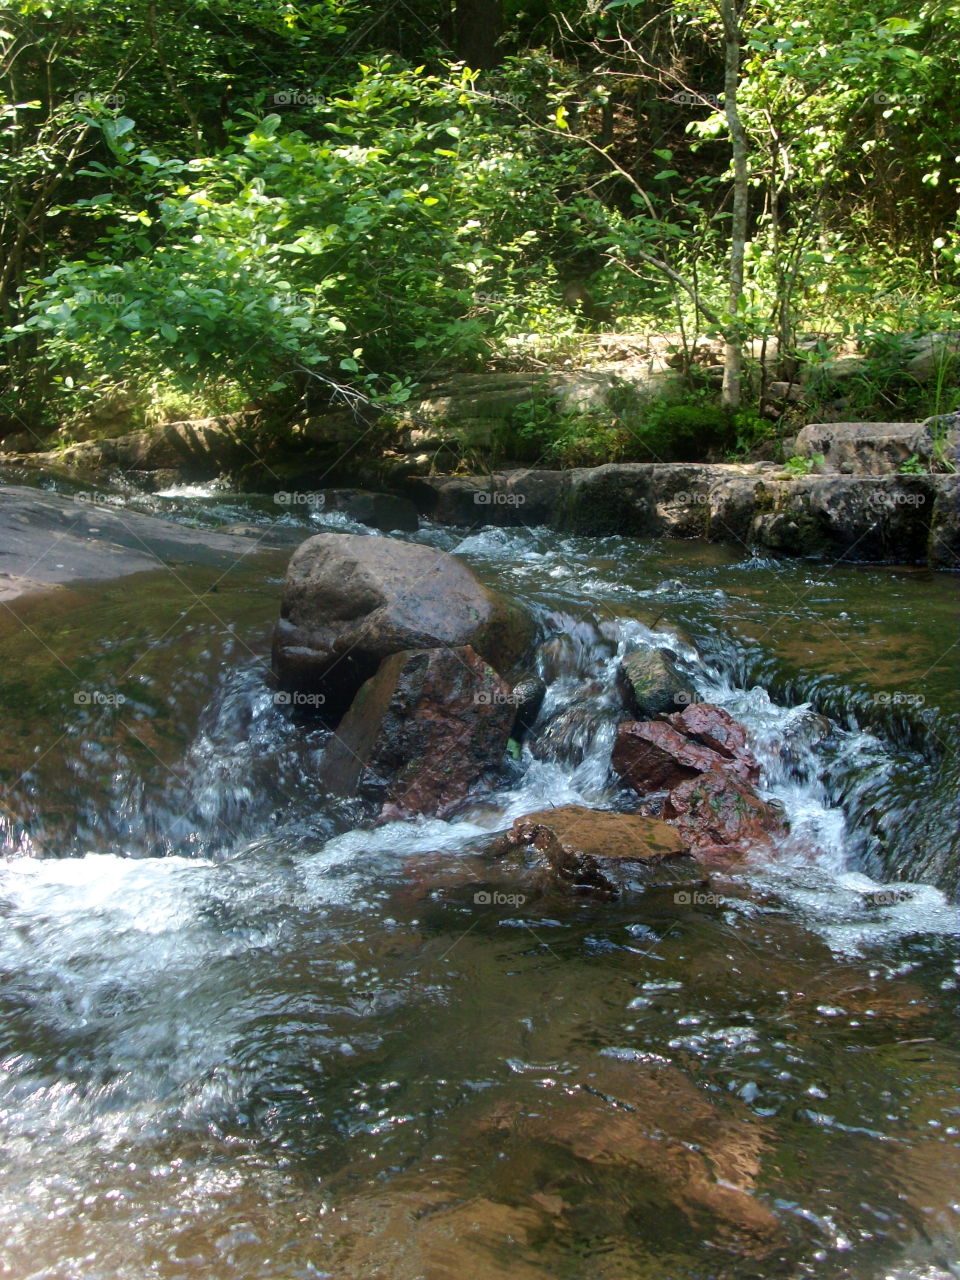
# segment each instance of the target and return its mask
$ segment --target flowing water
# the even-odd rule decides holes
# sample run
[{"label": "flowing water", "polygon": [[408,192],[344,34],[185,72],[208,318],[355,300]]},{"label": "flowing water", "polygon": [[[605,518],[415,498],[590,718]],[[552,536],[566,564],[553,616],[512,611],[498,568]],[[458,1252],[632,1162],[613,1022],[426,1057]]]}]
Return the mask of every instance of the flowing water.
[{"label": "flowing water", "polygon": [[[425,528],[412,537],[464,556],[485,578],[536,609],[548,638],[537,659],[549,689],[531,749],[505,767],[500,786],[451,818],[372,826],[352,803],[323,801],[315,777],[327,730],[275,698],[267,663],[288,549],[265,549],[232,572],[180,569],[23,600],[0,621],[3,668],[0,1058],[0,1273],[14,1280],[295,1277],[554,1280],[695,1280],[759,1277],[931,1280],[960,1275],[960,1086],[956,582],[917,571],[760,560],[702,544],[563,538],[547,531]],[[763,789],[791,818],[791,841],[699,891],[661,885],[612,903],[501,884],[483,850],[515,816],[552,804],[627,805],[608,768],[617,707],[612,675],[622,653],[651,641],[679,652],[693,697],[721,704],[746,724],[764,768]],[[122,500],[207,525],[242,520],[286,544],[321,526],[361,531],[339,516],[277,515],[269,503],[203,491]]]}]

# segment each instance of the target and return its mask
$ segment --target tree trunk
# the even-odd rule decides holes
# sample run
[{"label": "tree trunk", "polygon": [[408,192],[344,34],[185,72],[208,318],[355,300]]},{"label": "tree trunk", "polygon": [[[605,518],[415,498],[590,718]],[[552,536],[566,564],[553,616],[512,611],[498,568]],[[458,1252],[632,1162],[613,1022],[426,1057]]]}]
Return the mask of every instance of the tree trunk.
[{"label": "tree trunk", "polygon": [[[736,0],[720,0],[725,42],[725,70],[724,93],[725,112],[730,135],[734,168],[734,184],[729,273],[728,310],[732,318],[736,316],[743,293],[745,244],[746,240],[749,192],[748,183],[747,144],[738,110],[737,93],[740,72],[741,32]],[[736,321],[732,319],[725,343],[722,399],[725,406],[734,407],[740,404],[743,360],[742,336]]]},{"label": "tree trunk", "polygon": [[454,0],[454,46],[457,56],[473,69],[487,69],[496,66],[500,59],[497,43],[502,31],[503,19],[503,0]]}]

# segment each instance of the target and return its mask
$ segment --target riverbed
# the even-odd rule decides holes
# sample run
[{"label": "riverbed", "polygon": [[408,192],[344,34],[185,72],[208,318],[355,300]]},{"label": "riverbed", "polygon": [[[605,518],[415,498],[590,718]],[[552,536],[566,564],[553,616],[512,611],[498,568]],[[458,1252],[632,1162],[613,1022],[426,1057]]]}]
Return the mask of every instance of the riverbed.
[{"label": "riverbed", "polygon": [[[939,1280],[960,1274],[960,1094],[957,728],[960,723],[956,579],[921,569],[765,559],[697,542],[563,537],[549,530],[423,527],[409,537],[465,557],[488,582],[530,606],[553,636],[543,719],[568,709],[569,730],[546,757],[507,762],[500,786],[452,817],[372,826],[353,804],[321,797],[316,766],[329,731],[275,696],[268,649],[290,545],[323,528],[380,535],[318,510],[278,516],[267,501],[200,489],[115,500],[205,528],[246,521],[257,547],[237,565],[176,567],[24,597],[0,617],[3,670],[0,1051],[2,1055],[2,1273],[16,1280],[343,1277],[640,1280],[760,1277]],[[624,805],[608,766],[614,726],[608,696],[617,659],[637,643],[670,645],[690,679],[690,697],[719,704],[745,723],[764,770],[763,790],[791,819],[791,841],[697,891],[662,887],[607,903],[540,892],[505,902],[484,849],[516,816],[552,804]],[[797,729],[812,712],[829,717],[830,733],[811,746]]]}]

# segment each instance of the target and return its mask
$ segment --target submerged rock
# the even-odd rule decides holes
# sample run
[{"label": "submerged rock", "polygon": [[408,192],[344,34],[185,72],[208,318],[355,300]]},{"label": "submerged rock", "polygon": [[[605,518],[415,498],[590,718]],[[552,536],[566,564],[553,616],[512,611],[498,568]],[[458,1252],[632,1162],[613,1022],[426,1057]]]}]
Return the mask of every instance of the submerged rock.
[{"label": "submerged rock", "polygon": [[[610,1057],[597,1059],[580,1080],[565,1081],[565,1088],[547,1091],[534,1109],[509,1102],[500,1106],[488,1122],[499,1133],[517,1137],[534,1150],[525,1154],[526,1176],[541,1144],[540,1160],[551,1170],[556,1213],[573,1214],[581,1188],[607,1176],[615,1177],[619,1194],[629,1203],[631,1188],[642,1189],[644,1215],[633,1206],[631,1229],[635,1233],[650,1214],[681,1214],[692,1223],[708,1227],[716,1245],[748,1253],[765,1253],[782,1235],[775,1213],[756,1194],[763,1154],[771,1139],[770,1131],[743,1108],[726,1103],[720,1106],[672,1065],[644,1061],[641,1054],[622,1060]],[[508,1154],[514,1147],[501,1143]],[[616,1212],[616,1196],[609,1212]]]},{"label": "submerged rock", "polygon": [[600,686],[585,690],[576,700],[553,716],[530,740],[530,751],[536,759],[561,763],[576,766],[581,764],[597,736],[610,723],[611,709],[596,697]]},{"label": "submerged rock", "polygon": [[419,814],[437,814],[465,797],[473,786],[502,762],[515,713],[508,685],[468,646],[451,649],[404,650],[385,659],[377,672],[360,690],[325,750],[320,767],[321,782],[329,791],[344,795],[359,794],[382,801],[381,818],[396,818]]},{"label": "submerged rock", "polygon": [[497,670],[506,670],[518,661],[533,640],[534,624],[528,615],[483,585],[469,567],[455,557],[426,546],[360,535],[327,533],[310,538],[297,549],[289,564],[273,646],[273,667],[283,688],[315,692],[325,698],[325,710],[336,716],[344,711],[364,681],[374,675],[383,659],[401,650],[469,646]]},{"label": "submerged rock", "polygon": [[511,829],[497,843],[494,851],[502,856],[514,850],[532,847],[542,856],[556,880],[567,886],[608,896],[616,895],[631,884],[631,872],[682,856],[688,850],[678,832],[663,822],[639,815],[593,810],[583,806],[569,805],[527,814],[516,820]]}]

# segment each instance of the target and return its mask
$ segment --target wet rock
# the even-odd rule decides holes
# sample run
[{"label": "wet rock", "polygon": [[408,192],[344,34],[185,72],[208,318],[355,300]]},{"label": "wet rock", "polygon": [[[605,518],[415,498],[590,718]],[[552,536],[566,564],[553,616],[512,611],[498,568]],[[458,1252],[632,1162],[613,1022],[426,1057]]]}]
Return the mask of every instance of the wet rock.
[{"label": "wet rock", "polygon": [[401,651],[386,658],[375,675],[362,686],[327,747],[320,764],[320,780],[327,790],[337,794],[382,800],[381,818],[396,818],[419,814],[438,814],[464,798],[479,781],[502,762],[514,716],[509,687],[468,645],[457,648]]},{"label": "wet rock", "polygon": [[582,762],[597,736],[611,721],[611,709],[595,699],[601,688],[597,687],[583,690],[584,695],[556,714],[530,741],[530,751],[536,759],[577,766]]},{"label": "wet rock", "polygon": [[548,685],[565,677],[581,677],[587,680],[601,661],[614,655],[616,641],[605,633],[604,626],[591,619],[571,617],[567,615],[554,615],[548,625],[562,628],[549,636],[537,647],[535,658],[537,672]]},{"label": "wet rock", "polygon": [[341,511],[355,521],[384,532],[398,531],[413,532],[419,528],[419,520],[416,508],[410,500],[394,494],[365,490],[335,489],[323,491],[326,509]]},{"label": "wet rock", "polygon": [[773,838],[787,835],[781,816],[768,804],[759,798],[752,788],[728,773],[706,772],[673,788],[664,801],[661,812],[664,819],[672,822],[695,856],[702,858],[717,856],[728,858],[731,852],[744,854],[760,846],[768,845]]},{"label": "wet rock", "polygon": [[522,740],[536,722],[546,694],[546,683],[537,676],[533,675],[521,679],[515,683],[512,692],[512,698],[516,711],[511,736],[518,741]]},{"label": "wet rock", "polygon": [[687,849],[677,831],[658,820],[633,814],[621,814],[569,805],[531,813],[516,820],[510,831],[497,842],[494,851],[499,857],[525,847],[532,847],[542,856],[557,881],[566,886],[607,896],[616,895],[632,885],[635,871],[683,856]]},{"label": "wet rock", "polygon": [[680,732],[731,760],[748,755],[745,728],[724,710],[709,703],[691,703],[683,711],[669,716],[667,721]]},{"label": "wet rock", "polygon": [[801,776],[812,749],[832,735],[833,727],[829,719],[809,708],[801,710],[795,709],[779,735],[773,740],[766,743],[766,748],[788,772],[796,770]]},{"label": "wet rock", "polygon": [[[747,751],[718,751],[689,736],[673,725],[662,722],[626,722],[619,725],[612,755],[612,765],[621,778],[641,796],[658,791],[669,790],[702,773],[713,771],[732,774],[748,784],[759,780],[759,765]],[[717,733],[723,725],[718,722]]]},{"label": "wet rock", "polygon": [[[489,476],[419,476],[410,481],[420,508],[442,523],[476,524],[477,501],[486,504],[482,523],[513,524],[549,523],[553,528],[591,534],[694,536],[788,556],[829,556],[867,562],[923,562],[927,557],[933,503],[944,509],[938,518],[948,531],[952,526],[948,505],[952,495],[940,488],[951,476],[888,474],[894,457],[904,461],[914,453],[934,470],[943,470],[957,450],[957,431],[951,427],[945,437],[942,425],[935,430],[926,424],[895,424],[889,451],[882,443],[868,448],[866,434],[850,440],[851,461],[837,444],[834,454],[847,474],[833,468],[826,474],[794,478],[773,463],[729,464],[619,464],[557,472],[506,472]],[[931,567],[951,567],[948,533],[931,541]],[[813,451],[818,441],[811,433],[804,447]],[[857,450],[874,461],[856,461]],[[914,436],[898,431],[912,425]],[[845,424],[859,428],[885,424]],[[824,430],[835,424],[816,424]]]},{"label": "wet rock", "polygon": [[653,535],[661,531],[656,496],[652,481],[652,467],[648,464],[608,464],[595,467],[572,469],[568,474],[568,485],[563,508],[563,527],[577,533],[604,536],[612,535],[635,536]]},{"label": "wet rock", "polygon": [[939,476],[864,476],[818,475],[771,488],[769,502],[758,505],[750,530],[750,541],[764,549],[785,555],[828,556],[855,561],[919,562],[925,559],[932,505]]},{"label": "wet rock", "polygon": [[537,1248],[545,1234],[545,1213],[541,1205],[517,1206],[481,1196],[465,1195],[466,1187],[458,1187],[459,1195],[438,1185],[437,1177],[401,1175],[386,1191],[370,1192],[346,1202],[347,1211],[335,1217],[327,1234],[337,1242],[337,1274],[346,1277],[367,1277],[385,1280],[448,1280],[456,1275],[475,1280],[552,1280],[552,1271],[539,1265]]},{"label": "wet rock", "polygon": [[650,718],[683,707],[691,699],[690,682],[680,672],[672,658],[662,648],[637,651],[624,656],[618,671],[618,686],[627,705],[638,718]]},{"label": "wet rock", "polygon": [[219,565],[227,569],[263,549],[261,540],[217,531],[199,529],[119,507],[113,507],[104,494],[80,492],[73,497],[32,488],[5,485],[0,492],[0,546],[2,553],[0,592],[5,600],[46,586],[65,585],[84,580],[108,580],[172,565]]},{"label": "wet rock", "polygon": [[525,613],[484,586],[466,564],[452,556],[426,546],[359,535],[321,534],[304,542],[293,555],[287,572],[279,621],[274,633],[273,666],[283,688],[314,692],[326,698],[325,710],[335,715],[345,710],[361,685],[374,674],[384,658],[402,650],[469,645],[497,670],[506,670],[520,660],[534,638],[534,623]]},{"label": "wet rock", "polygon": [[[544,1096],[533,1110],[509,1103],[500,1106],[488,1122],[501,1135],[509,1134],[536,1148],[525,1157],[528,1170],[539,1146],[541,1159],[551,1171],[551,1187],[562,1213],[580,1200],[576,1187],[607,1177],[616,1178],[617,1198],[629,1205],[638,1192],[656,1214],[680,1212],[693,1224],[708,1231],[715,1244],[748,1252],[764,1252],[781,1234],[776,1216],[755,1194],[761,1170],[761,1156],[772,1135],[741,1108],[717,1106],[675,1067],[639,1061],[599,1060],[582,1078]],[[637,1230],[638,1216],[631,1212],[631,1234]],[[568,1165],[570,1157],[581,1164],[580,1169]]]}]

